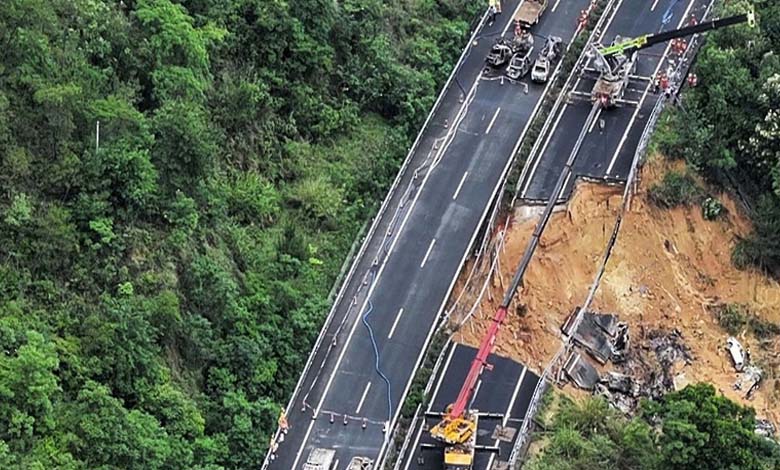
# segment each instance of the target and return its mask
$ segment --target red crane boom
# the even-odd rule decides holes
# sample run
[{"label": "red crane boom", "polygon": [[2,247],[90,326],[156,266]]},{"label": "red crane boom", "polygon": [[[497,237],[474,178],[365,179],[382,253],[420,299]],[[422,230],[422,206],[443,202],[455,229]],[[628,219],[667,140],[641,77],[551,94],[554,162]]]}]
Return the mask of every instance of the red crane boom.
[{"label": "red crane boom", "polygon": [[487,360],[491,352],[497,336],[499,329],[507,314],[507,307],[501,306],[496,312],[487,333],[483,338],[477,354],[473,360],[468,374],[463,384],[458,396],[449,413],[450,418],[454,418],[462,416],[468,405],[479,378],[484,367],[488,365]]}]

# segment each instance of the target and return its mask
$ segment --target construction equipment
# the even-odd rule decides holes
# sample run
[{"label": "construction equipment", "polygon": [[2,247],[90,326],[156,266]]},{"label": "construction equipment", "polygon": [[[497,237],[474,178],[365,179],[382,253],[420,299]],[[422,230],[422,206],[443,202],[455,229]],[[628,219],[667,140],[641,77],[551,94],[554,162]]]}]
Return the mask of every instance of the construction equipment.
[{"label": "construction equipment", "polygon": [[476,434],[479,413],[475,410],[468,409],[478,380],[484,368],[491,368],[487,361],[497,337],[498,332],[507,315],[509,305],[519,284],[520,280],[517,276],[512,287],[508,291],[496,313],[492,322],[482,341],[455,402],[448,406],[441,421],[432,428],[430,432],[433,438],[446,444],[444,451],[445,470],[461,470],[470,469],[472,465],[476,448]]},{"label": "construction equipment", "polygon": [[[746,13],[725,18],[706,21],[670,31],[654,34],[649,34],[634,38],[623,38],[617,35],[609,46],[592,45],[588,52],[594,68],[586,68],[583,72],[595,72],[598,77],[590,95],[591,102],[600,102],[602,106],[606,108],[613,107],[619,104],[624,104],[623,97],[628,84],[631,79],[643,79],[633,75],[636,69],[636,59],[638,51],[666,41],[720,28],[747,22],[752,26],[756,23],[753,11]],[[577,96],[580,92],[573,92],[572,96]],[[648,81],[652,78],[643,78]]]},{"label": "construction equipment", "polygon": [[545,83],[548,79],[553,63],[559,58],[562,47],[562,38],[555,36],[548,37],[546,42],[535,62],[531,74],[531,81],[538,83]]},{"label": "construction equipment", "polygon": [[655,34],[648,34],[632,39],[616,42],[608,47],[600,49],[601,55],[605,57],[621,53],[628,54],[647,48],[659,43],[678,38],[747,22],[751,27],[755,27],[755,12],[752,10],[747,13],[720,19],[709,20],[674,30]]},{"label": "construction equipment", "polygon": [[523,26],[529,28],[537,23],[547,7],[548,0],[523,0],[513,19]]}]

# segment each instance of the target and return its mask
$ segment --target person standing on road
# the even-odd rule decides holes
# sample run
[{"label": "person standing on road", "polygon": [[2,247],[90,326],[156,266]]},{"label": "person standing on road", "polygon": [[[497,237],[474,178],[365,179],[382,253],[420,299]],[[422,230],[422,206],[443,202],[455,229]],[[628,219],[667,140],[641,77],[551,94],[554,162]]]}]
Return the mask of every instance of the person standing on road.
[{"label": "person standing on road", "polygon": [[500,0],[489,0],[489,24],[492,24],[495,20],[496,16],[501,13],[501,5]]}]

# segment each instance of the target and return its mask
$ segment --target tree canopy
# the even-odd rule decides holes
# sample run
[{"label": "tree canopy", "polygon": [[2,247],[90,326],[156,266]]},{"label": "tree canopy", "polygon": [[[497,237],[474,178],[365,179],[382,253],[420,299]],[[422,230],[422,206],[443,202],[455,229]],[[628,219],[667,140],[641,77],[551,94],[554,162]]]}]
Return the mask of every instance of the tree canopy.
[{"label": "tree canopy", "polygon": [[716,184],[738,190],[753,208],[755,232],[737,245],[733,257],[738,266],[756,266],[780,277],[780,113],[780,56],[780,4],[774,0],[738,1],[723,2],[719,15],[743,13],[754,4],[758,20],[756,29],[741,25],[707,33],[706,40],[697,57],[693,72],[698,75],[698,86],[684,90],[681,106],[666,115],[658,141],[662,151],[671,157],[682,158]]},{"label": "tree canopy", "polygon": [[0,10],[0,434],[0,467],[10,469],[207,469],[256,467],[263,458],[281,406],[286,403],[329,306],[328,292],[360,228],[375,210],[467,37],[470,22],[484,4],[469,0],[404,2],[299,0],[294,2],[257,0],[6,0]]},{"label": "tree canopy", "polygon": [[743,407],[716,393],[710,384],[697,384],[669,394],[658,402],[643,401],[638,418],[627,419],[600,398],[590,398],[579,403],[565,397],[552,420],[546,446],[526,466],[532,470],[583,470],[595,468],[622,470],[702,469],[715,470],[767,470],[777,468],[780,463],[780,444],[755,434],[755,415],[752,408]]}]

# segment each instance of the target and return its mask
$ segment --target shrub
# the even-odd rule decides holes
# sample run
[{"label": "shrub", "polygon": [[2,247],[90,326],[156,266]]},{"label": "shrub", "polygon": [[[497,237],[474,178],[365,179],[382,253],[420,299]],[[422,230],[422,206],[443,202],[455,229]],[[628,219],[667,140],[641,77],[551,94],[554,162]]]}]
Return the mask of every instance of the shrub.
[{"label": "shrub", "polygon": [[748,321],[747,315],[744,308],[737,304],[723,304],[715,307],[714,312],[719,325],[725,329],[730,335],[737,335],[744,328]]},{"label": "shrub", "polygon": [[653,185],[649,191],[650,200],[659,207],[670,208],[682,205],[689,205],[698,201],[701,197],[702,191],[695,181],[690,175],[675,171],[671,171],[664,176],[664,178],[661,183]]},{"label": "shrub", "polygon": [[750,332],[760,339],[767,339],[776,336],[780,333],[780,325],[770,322],[759,317],[754,313],[749,311],[746,306],[738,304],[721,304],[712,309],[720,326],[724,328],[729,334],[734,335],[741,333],[743,329],[748,328]]},{"label": "shrub", "polygon": [[724,211],[724,207],[722,203],[717,199],[713,197],[708,197],[703,200],[701,205],[703,217],[707,220],[714,220],[718,218]]}]

